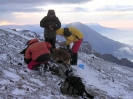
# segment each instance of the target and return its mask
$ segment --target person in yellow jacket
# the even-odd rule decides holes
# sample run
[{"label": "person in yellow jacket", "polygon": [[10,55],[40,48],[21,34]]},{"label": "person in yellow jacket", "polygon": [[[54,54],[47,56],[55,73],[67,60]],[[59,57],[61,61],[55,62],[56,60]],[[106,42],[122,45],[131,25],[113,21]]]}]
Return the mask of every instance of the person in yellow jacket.
[{"label": "person in yellow jacket", "polygon": [[66,40],[65,44],[61,44],[61,46],[67,45],[67,49],[68,49],[70,44],[73,43],[74,43],[72,47],[72,53],[71,60],[72,58],[71,63],[71,65],[77,65],[78,55],[78,51],[81,44],[83,40],[84,35],[81,31],[76,28],[72,27],[67,27],[69,28],[61,28],[56,31],[56,35],[59,35],[64,36],[64,37]]}]

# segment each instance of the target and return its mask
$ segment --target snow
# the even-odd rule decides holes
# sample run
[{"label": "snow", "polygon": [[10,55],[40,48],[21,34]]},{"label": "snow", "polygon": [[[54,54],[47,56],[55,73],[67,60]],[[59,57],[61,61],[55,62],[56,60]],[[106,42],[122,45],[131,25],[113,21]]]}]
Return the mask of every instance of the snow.
[{"label": "snow", "polygon": [[13,73],[6,70],[3,70],[3,72],[5,75],[6,76],[15,80],[19,80],[20,77],[17,75]]},{"label": "snow", "polygon": [[[98,78],[100,74],[99,73],[92,70],[91,71],[91,67],[90,69],[85,63],[84,66],[85,64],[84,69],[82,69],[76,66],[76,67],[73,68],[76,70],[76,74],[81,77],[83,78],[86,83],[86,85],[91,85],[96,86],[96,87],[105,91],[108,92],[109,95],[114,96],[118,96],[119,94],[119,90],[121,89],[121,93],[120,94],[126,94],[124,93],[128,94],[129,93],[125,91],[122,86],[117,84],[118,83],[110,82],[109,81],[105,79],[105,80],[100,79],[102,78]],[[79,60],[79,63],[82,64],[83,64],[83,62]]]},{"label": "snow", "polygon": [[[27,67],[27,64],[24,63],[23,58],[24,56],[18,53],[23,49],[24,44],[29,38],[22,35],[9,29],[3,29],[5,30],[0,30],[0,35],[2,35],[0,42],[0,99],[9,99],[7,98],[14,99],[78,99],[72,96],[61,94],[59,83],[64,80],[64,79],[50,72],[47,72],[44,76],[38,75],[40,74],[36,71],[29,70]],[[133,69],[125,66],[121,66],[114,63],[112,63],[108,62],[96,57],[92,54],[88,55],[83,53],[79,53],[78,56],[78,65],[76,66],[72,66],[74,74],[75,75],[81,77],[84,84],[85,84],[87,91],[91,94],[95,95],[95,99],[133,99]],[[84,65],[84,68],[79,67],[80,63]],[[11,36],[5,36],[7,35],[13,35]],[[19,63],[23,64],[21,65],[17,64]],[[78,98],[82,99],[81,97]],[[10,43],[13,42],[15,43]]]}]

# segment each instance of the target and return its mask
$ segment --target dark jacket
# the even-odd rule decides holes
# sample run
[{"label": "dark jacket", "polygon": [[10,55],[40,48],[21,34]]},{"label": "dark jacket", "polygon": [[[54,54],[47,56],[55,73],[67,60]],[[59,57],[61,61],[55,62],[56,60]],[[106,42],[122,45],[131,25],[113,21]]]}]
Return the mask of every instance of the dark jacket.
[{"label": "dark jacket", "polygon": [[[44,28],[44,38],[53,39],[51,38],[56,38],[56,30],[57,30],[61,27],[61,23],[59,19],[57,18],[59,17],[53,16],[51,19],[49,16],[45,16],[40,22],[40,26]],[[49,28],[49,25],[51,25],[53,29],[54,30],[50,30]]]}]

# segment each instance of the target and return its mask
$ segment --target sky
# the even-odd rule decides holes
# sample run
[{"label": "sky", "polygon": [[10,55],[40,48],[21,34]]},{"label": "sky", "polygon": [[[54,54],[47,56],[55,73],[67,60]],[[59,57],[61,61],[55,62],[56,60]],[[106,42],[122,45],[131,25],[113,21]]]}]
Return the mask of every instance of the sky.
[{"label": "sky", "polygon": [[97,23],[103,26],[115,28],[120,28],[124,29],[133,30],[133,5],[132,0],[0,0],[0,25],[17,24],[17,25],[34,24],[39,24],[41,19],[45,16],[47,15],[47,11],[50,9],[54,9],[56,13],[56,15],[60,20],[62,24],[67,23],[75,22],[88,23]]}]

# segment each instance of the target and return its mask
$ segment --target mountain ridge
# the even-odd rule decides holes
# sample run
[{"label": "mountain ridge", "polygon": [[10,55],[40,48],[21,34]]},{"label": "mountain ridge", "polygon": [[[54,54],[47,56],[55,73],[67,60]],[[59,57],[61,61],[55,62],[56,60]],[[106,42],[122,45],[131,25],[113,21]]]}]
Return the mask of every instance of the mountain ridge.
[{"label": "mountain ridge", "polygon": [[[36,37],[37,36],[28,31],[27,32],[23,31],[25,33],[15,32],[14,30],[10,29],[0,29],[0,37],[1,35],[0,44],[0,75],[0,98],[3,99],[77,99],[77,96],[76,98],[72,96],[67,95],[63,95],[60,90],[59,83],[59,82],[63,80],[63,79],[56,75],[49,72],[48,71],[44,77],[39,75],[37,71],[30,70],[27,68],[27,64],[25,64],[23,59],[24,57],[20,52],[24,47],[25,43],[30,39],[34,37]],[[72,66],[75,75],[81,77],[85,85],[88,92],[94,95],[95,95],[95,99],[124,99],[122,98],[128,96],[132,97],[133,91],[132,82],[133,84],[133,69],[129,68],[125,66],[117,65],[114,63],[109,62],[97,57],[92,54],[88,55],[84,53],[80,52],[78,58],[79,58],[78,63],[79,64],[84,64],[84,69],[82,69],[77,66]],[[83,51],[85,51],[93,53],[90,46],[80,49]],[[78,99],[82,99],[81,97]]]},{"label": "mountain ridge", "polygon": [[129,46],[129,45],[115,41],[104,36],[103,36],[90,28],[87,26],[79,22],[74,22],[76,23],[71,23],[66,26],[67,27],[74,27],[80,30],[84,35],[84,40],[89,42],[94,50],[95,50],[101,54],[111,54],[119,58],[129,58],[127,59],[131,60],[133,59],[133,55],[129,52],[126,50],[124,49],[126,48],[133,52],[132,47]]}]

